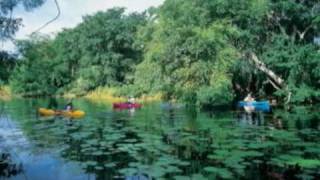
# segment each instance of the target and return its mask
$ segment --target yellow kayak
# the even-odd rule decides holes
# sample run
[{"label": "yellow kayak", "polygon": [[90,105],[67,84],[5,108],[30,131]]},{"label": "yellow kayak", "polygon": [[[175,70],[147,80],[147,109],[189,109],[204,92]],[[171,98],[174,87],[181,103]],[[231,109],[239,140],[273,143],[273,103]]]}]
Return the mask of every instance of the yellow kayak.
[{"label": "yellow kayak", "polygon": [[70,111],[57,111],[49,109],[43,108],[39,108],[38,112],[39,112],[40,115],[45,116],[55,116],[60,115],[73,118],[80,118],[84,116],[86,112],[78,110]]}]

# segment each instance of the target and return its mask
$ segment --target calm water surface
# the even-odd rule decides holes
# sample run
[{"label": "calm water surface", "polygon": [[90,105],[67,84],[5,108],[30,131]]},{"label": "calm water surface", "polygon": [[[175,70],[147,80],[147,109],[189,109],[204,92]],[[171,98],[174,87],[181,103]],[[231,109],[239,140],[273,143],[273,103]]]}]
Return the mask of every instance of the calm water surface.
[{"label": "calm water surface", "polygon": [[[275,109],[273,113],[257,113],[250,115],[239,112],[217,110],[208,112],[200,112],[191,108],[173,107],[158,103],[145,105],[142,109],[117,111],[112,109],[110,104],[94,103],[84,100],[78,100],[74,102],[75,107],[86,112],[86,116],[81,119],[70,119],[59,117],[39,117],[35,110],[40,107],[45,107],[49,106],[49,101],[32,99],[27,100],[16,99],[5,102],[0,102],[0,179],[30,179],[34,180],[81,179],[196,179],[320,179],[320,127],[319,112],[305,107],[297,107],[289,112]],[[57,105],[61,108],[65,104],[65,100],[59,100]]]}]

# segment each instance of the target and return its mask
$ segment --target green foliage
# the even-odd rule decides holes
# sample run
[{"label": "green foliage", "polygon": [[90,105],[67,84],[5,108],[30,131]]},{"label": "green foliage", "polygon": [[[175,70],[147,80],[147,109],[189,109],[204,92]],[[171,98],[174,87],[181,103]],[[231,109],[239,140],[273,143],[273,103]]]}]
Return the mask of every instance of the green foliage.
[{"label": "green foliage", "polygon": [[[239,99],[249,92],[261,98],[276,96],[284,101],[291,91],[291,103],[299,104],[304,103],[314,103],[319,101],[320,76],[319,45],[314,44],[314,39],[319,37],[319,1],[297,1],[287,0],[283,1],[267,0],[167,0],[158,8],[152,8],[141,14],[136,13],[126,14],[122,8],[116,8],[90,16],[83,17],[83,22],[73,29],[67,29],[60,33],[52,40],[35,41],[31,39],[28,46],[21,48],[24,57],[11,79],[14,91],[26,94],[46,94],[70,92],[82,95],[99,87],[116,87],[121,90],[117,94],[136,96],[161,92],[166,99],[176,99],[203,106],[230,103],[235,97]],[[256,65],[249,62],[245,56],[247,52],[254,52],[269,69],[284,80],[283,86],[275,88],[268,76],[259,70]],[[5,6],[0,12],[3,17],[8,15],[10,9],[23,1],[1,1]],[[29,8],[42,4],[43,0],[29,1],[24,5]],[[6,80],[10,71],[0,74]]]},{"label": "green foliage", "polygon": [[24,8],[25,10],[30,11],[42,5],[45,1],[46,0],[1,0],[0,3],[0,40],[8,40],[12,38],[14,34],[18,31],[20,26],[22,26],[22,18],[16,17],[12,15],[14,9],[20,6]]},{"label": "green foliage", "polygon": [[[318,36],[319,23],[316,23],[320,14],[318,2],[314,1],[303,2],[297,1],[275,1],[270,0],[266,1],[247,1],[247,8],[245,10],[235,3],[231,6],[230,10],[225,11],[224,17],[230,17],[237,27],[241,29],[241,36],[236,42],[236,47],[248,51],[255,52],[262,61],[267,64],[267,67],[273,71],[284,80],[285,86],[277,92],[274,87],[271,91],[272,85],[268,82],[268,78],[265,74],[257,72],[256,67],[252,66],[247,62],[239,63],[236,65],[234,73],[239,75],[233,79],[233,84],[238,94],[243,94],[253,90],[257,95],[264,96],[277,95],[283,98],[288,95],[289,90],[292,94],[291,103],[310,103],[315,101],[319,101],[318,92],[319,84],[316,79],[319,78],[314,67],[319,67],[319,47],[313,43],[313,39]],[[232,11],[234,7],[238,8],[238,11]],[[232,3],[230,0],[224,4]],[[259,14],[255,17],[249,15]],[[250,67],[246,71],[245,67]]]},{"label": "green foliage", "polygon": [[215,85],[206,87],[205,86],[200,88],[197,93],[198,101],[199,104],[204,105],[210,106],[213,105],[228,105],[233,99],[233,93],[231,88],[231,84],[230,80],[222,79],[218,83],[217,81]]},{"label": "green foliage", "polygon": [[11,55],[6,52],[2,51],[0,51],[0,82],[4,84],[4,83],[8,83],[8,81],[13,69],[14,69],[15,65],[16,61],[15,63],[16,57],[13,55]]},{"label": "green foliage", "polygon": [[[215,20],[208,18],[210,15],[210,1],[166,1],[159,11],[159,22],[146,27],[145,30],[140,32],[144,38],[150,40],[145,43],[145,58],[144,62],[148,62],[149,65],[154,65],[158,66],[160,70],[157,77],[150,79],[148,77],[148,83],[153,87],[159,87],[159,80],[163,80],[160,84],[160,88],[165,94],[168,99],[175,98],[181,99],[190,103],[197,103],[202,106],[205,103],[212,103],[212,101],[218,99],[222,102],[215,103],[223,103],[228,102],[231,98],[227,97],[230,93],[222,91],[229,89],[230,85],[229,83],[231,78],[230,70],[236,58],[236,51],[230,42],[231,37],[235,37],[239,34],[237,30],[229,21],[223,20]],[[152,29],[154,29],[153,35],[147,37],[144,35]],[[215,92],[210,93],[208,87]],[[216,96],[220,96],[215,99],[211,97]],[[226,83],[219,83],[226,80]],[[139,81],[139,76],[135,78]],[[223,80],[218,80],[223,76]]]},{"label": "green foliage", "polygon": [[138,94],[145,94],[162,91],[161,90],[163,83],[164,85],[163,79],[161,73],[161,69],[160,65],[156,62],[145,60],[137,66],[135,72],[134,77],[134,85],[137,89]]},{"label": "green foliage", "polygon": [[53,69],[52,64],[52,60],[54,53],[51,46],[52,41],[44,37],[35,37],[33,41],[19,41],[19,47],[25,58],[21,60],[20,64],[16,68],[14,71],[10,81],[10,85],[15,93],[20,93],[26,96],[41,95],[50,95],[56,91],[56,87],[54,83],[56,82],[56,74],[52,73]]},{"label": "green foliage", "polygon": [[124,15],[124,9],[113,9],[103,13],[101,12],[91,17],[85,17],[83,23],[79,26],[77,28],[80,32],[79,40],[81,56],[79,60],[80,68],[78,73],[80,81],[84,81],[80,85],[84,91],[91,90],[99,86],[111,86],[123,84],[130,82],[130,76],[133,72],[134,66],[141,61],[141,52],[138,47],[136,47],[134,43],[135,35],[138,26],[142,25],[144,22],[144,16],[140,14],[131,14],[127,16]]},{"label": "green foliage", "polygon": [[105,12],[100,12],[92,16],[88,16],[83,19],[85,21],[72,30],[65,30],[52,40],[48,39],[37,39],[37,37],[28,41],[24,41],[20,43],[20,50],[23,56],[20,66],[15,69],[11,84],[15,92],[27,95],[51,95],[57,93],[62,93],[69,91],[79,94],[84,94],[89,91],[101,86],[107,86],[124,85],[133,80],[130,78],[134,72],[134,68],[141,60],[141,51],[134,41],[137,28],[144,23],[145,19],[144,14],[134,14],[124,15],[124,9],[115,8]]},{"label": "green foliage", "polygon": [[[320,65],[320,60],[319,62],[320,55],[316,46],[311,44],[304,45],[298,44],[287,38],[280,35],[278,36],[274,36],[272,43],[266,45],[265,50],[262,54],[263,58],[270,68],[271,68],[278,74],[285,78],[289,88],[289,91],[292,91],[292,103],[303,103],[315,101],[319,101],[319,92],[320,85],[317,81],[320,77],[317,70],[314,69]],[[281,96],[281,91],[277,93]]]}]

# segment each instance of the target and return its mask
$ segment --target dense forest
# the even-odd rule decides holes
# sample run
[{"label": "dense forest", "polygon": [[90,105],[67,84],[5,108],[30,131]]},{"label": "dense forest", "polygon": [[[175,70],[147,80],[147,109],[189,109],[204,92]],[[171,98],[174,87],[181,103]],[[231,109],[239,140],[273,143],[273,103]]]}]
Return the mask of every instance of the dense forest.
[{"label": "dense forest", "polygon": [[[116,8],[83,17],[83,22],[73,29],[65,29],[53,38],[35,34],[30,39],[17,41],[19,55],[11,55],[6,52],[1,52],[0,80],[1,84],[8,84],[13,92],[25,96],[58,95],[66,93],[73,93],[81,96],[100,87],[111,87],[117,89],[117,95],[129,95],[140,96],[144,94],[150,95],[161,92],[165,99],[175,99],[203,106],[223,104],[228,104],[233,101],[242,98],[251,91],[259,99],[276,99],[282,103],[300,104],[320,102],[320,45],[318,40],[320,36],[320,1],[284,0],[166,0],[159,8],[150,8],[146,12],[127,14],[123,8]],[[1,37],[5,39],[9,35],[2,32]]]}]

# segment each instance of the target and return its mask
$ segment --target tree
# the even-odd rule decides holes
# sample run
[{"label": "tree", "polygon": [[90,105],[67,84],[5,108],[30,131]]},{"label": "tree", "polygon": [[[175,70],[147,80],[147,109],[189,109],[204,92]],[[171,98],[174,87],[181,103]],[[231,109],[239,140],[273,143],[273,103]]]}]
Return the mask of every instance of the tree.
[{"label": "tree", "polygon": [[[149,85],[146,87],[159,87],[159,81],[162,90],[169,99],[176,98],[185,100],[190,103],[209,104],[228,103],[232,97],[231,86],[231,75],[229,70],[236,58],[236,51],[229,40],[234,36],[237,36],[237,29],[231,25],[229,21],[222,19],[214,20],[210,15],[211,2],[206,0],[196,1],[178,1],[166,1],[157,14],[158,18],[154,20],[139,34],[146,39],[144,46],[145,48],[145,57],[142,68],[137,69],[136,83],[143,82]],[[153,78],[148,78],[149,82],[142,81],[140,76],[144,72],[138,72],[145,70],[147,65],[151,68],[160,67],[160,71],[158,76],[148,76]],[[227,94],[222,98],[214,98],[207,93],[202,92],[214,91],[218,94]],[[157,78],[157,77],[161,78],[160,82]]]},{"label": "tree", "polygon": [[57,72],[54,65],[52,60],[55,54],[52,44],[52,41],[47,37],[35,36],[30,40],[18,41],[18,47],[23,56],[23,58],[19,61],[19,65],[15,68],[10,80],[10,85],[14,92],[25,96],[29,96],[50,95],[57,91],[58,86],[56,84],[56,80]]},{"label": "tree", "polygon": [[64,93],[68,90],[81,95],[100,86],[118,86],[130,83],[133,72],[134,74],[135,65],[141,62],[141,58],[142,54],[141,47],[137,46],[134,41],[136,33],[138,27],[143,25],[145,21],[145,15],[135,13],[127,15],[124,14],[124,9],[120,8],[116,8],[103,12],[99,12],[92,16],[84,17],[84,21],[79,25],[72,29],[67,29],[60,33],[53,39],[35,36],[31,39],[26,41],[20,41],[19,47],[22,55],[21,64],[17,67],[11,80],[11,84],[17,92],[27,95],[50,95],[58,93]]},{"label": "tree", "polygon": [[[38,7],[43,4],[46,0],[1,0],[0,3],[0,41],[12,40],[14,35],[19,29],[19,28],[22,24],[22,18],[19,18],[13,17],[13,13],[14,9],[18,7],[20,5],[26,9],[24,10],[30,11]],[[4,51],[0,51],[0,85],[3,83],[8,83],[9,76],[10,76],[13,69],[16,63],[15,61],[16,57],[16,55],[9,54],[8,52]]]},{"label": "tree", "polygon": [[273,37],[273,41],[272,46],[268,45],[264,51],[261,56],[264,60],[265,63],[279,75],[284,78],[286,85],[278,88],[277,95],[283,96],[287,96],[288,90],[291,94],[288,100],[286,101],[294,103],[308,103],[315,102],[320,100],[320,96],[319,92],[320,84],[318,80],[320,76],[318,68],[316,68],[320,66],[320,57],[319,48],[313,44],[309,43],[297,43],[286,37],[282,35],[278,35]]},{"label": "tree", "polygon": [[14,9],[21,5],[23,6],[25,10],[30,11],[42,5],[45,1],[46,0],[1,0],[0,3],[0,40],[5,40],[12,39],[14,34],[18,31],[19,28],[22,24],[22,18],[19,18],[13,17],[13,13]]},{"label": "tree", "polygon": [[[232,101],[235,96],[238,101],[250,91],[260,98],[278,98],[281,102],[308,103],[319,101],[319,67],[319,45],[314,43],[314,39],[318,38],[320,10],[319,1],[267,0],[168,0],[159,8],[153,8],[144,13],[125,14],[123,8],[116,8],[90,16],[85,17],[83,23],[72,29],[67,29],[60,33],[53,39],[43,39],[39,41],[30,41],[28,46],[22,46],[23,61],[12,78],[16,85],[26,83],[23,73],[32,80],[37,80],[42,86],[33,86],[27,90],[22,87],[21,92],[37,91],[45,86],[44,93],[62,93],[68,91],[83,94],[100,86],[119,87],[126,93],[138,95],[152,93],[160,91],[169,99],[178,99],[203,106],[219,104],[226,104]],[[38,69],[51,69],[51,74],[43,72],[45,80],[38,79],[30,74],[40,73]]]},{"label": "tree", "polygon": [[16,62],[15,63],[16,55],[10,54],[4,51],[0,51],[0,85],[8,83],[9,78],[14,67]]},{"label": "tree", "polygon": [[[238,75],[233,77],[233,86],[238,94],[244,94],[250,91],[254,91],[256,95],[263,97],[270,95],[276,95],[283,98],[283,100],[289,102],[291,96],[295,96],[301,90],[300,92],[316,90],[314,85],[318,84],[314,78],[310,65],[317,67],[319,63],[315,57],[318,53],[319,46],[313,44],[314,38],[318,37],[320,10],[320,5],[319,1],[294,1],[288,0],[284,1],[268,0],[261,0],[241,2],[236,2],[232,1],[212,1],[214,9],[213,14],[214,17],[230,19],[235,26],[239,29],[240,34],[239,38],[234,39],[233,43],[240,51],[240,56],[242,60],[237,63],[233,71]],[[312,83],[301,83],[304,81],[292,81],[292,79],[301,79],[297,76],[293,78],[293,70],[297,74],[305,74],[312,77]],[[302,93],[309,94],[309,99],[305,95],[303,102],[314,99],[317,93]],[[271,86],[275,89],[267,92],[265,88]],[[306,55],[306,49],[310,50],[310,55]],[[294,88],[298,86],[304,88]]]},{"label": "tree", "polygon": [[81,47],[82,57],[80,60],[79,80],[85,81],[81,84],[86,86],[82,88],[86,90],[91,90],[99,86],[114,86],[123,84],[128,82],[129,73],[133,73],[135,64],[138,64],[141,60],[142,51],[134,44],[135,34],[138,27],[144,24],[144,14],[136,14],[124,15],[124,9],[120,8],[115,8],[104,13],[100,12],[93,16],[84,17],[84,22],[77,28],[81,32],[81,36],[79,40],[79,43]]}]

